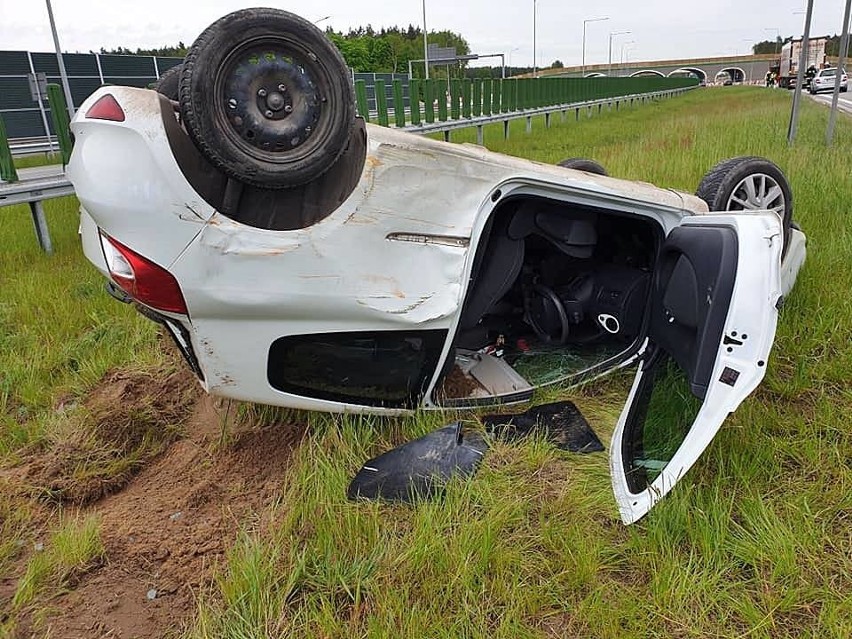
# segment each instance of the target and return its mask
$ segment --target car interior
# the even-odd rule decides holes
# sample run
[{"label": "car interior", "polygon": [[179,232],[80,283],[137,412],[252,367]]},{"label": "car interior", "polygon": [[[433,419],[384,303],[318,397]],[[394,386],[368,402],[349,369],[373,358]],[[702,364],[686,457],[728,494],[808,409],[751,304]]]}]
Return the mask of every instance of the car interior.
[{"label": "car interior", "polygon": [[479,245],[459,325],[433,399],[445,405],[501,397],[508,401],[528,395],[534,387],[594,373],[629,355],[638,345],[646,315],[652,273],[663,232],[651,219],[536,197],[507,199],[493,212]]}]

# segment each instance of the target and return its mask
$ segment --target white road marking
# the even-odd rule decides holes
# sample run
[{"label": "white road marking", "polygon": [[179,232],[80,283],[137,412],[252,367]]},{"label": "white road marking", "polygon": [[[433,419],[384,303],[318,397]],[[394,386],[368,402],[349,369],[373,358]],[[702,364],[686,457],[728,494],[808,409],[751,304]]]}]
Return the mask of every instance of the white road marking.
[{"label": "white road marking", "polygon": [[[838,110],[849,115],[852,115],[852,93],[847,92],[845,93],[839,93]],[[822,93],[816,95],[810,96],[816,101],[830,107],[832,100],[832,93]]]}]

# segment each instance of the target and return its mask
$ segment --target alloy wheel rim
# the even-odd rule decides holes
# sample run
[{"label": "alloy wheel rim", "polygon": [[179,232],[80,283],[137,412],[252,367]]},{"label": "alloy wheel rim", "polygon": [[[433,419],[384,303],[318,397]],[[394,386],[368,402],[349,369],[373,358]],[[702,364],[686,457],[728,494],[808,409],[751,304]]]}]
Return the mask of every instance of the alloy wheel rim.
[{"label": "alloy wheel rim", "polygon": [[727,202],[726,210],[730,211],[743,210],[767,210],[775,212],[783,222],[785,215],[787,204],[783,189],[773,177],[762,173],[758,173],[747,176],[737,184]]}]

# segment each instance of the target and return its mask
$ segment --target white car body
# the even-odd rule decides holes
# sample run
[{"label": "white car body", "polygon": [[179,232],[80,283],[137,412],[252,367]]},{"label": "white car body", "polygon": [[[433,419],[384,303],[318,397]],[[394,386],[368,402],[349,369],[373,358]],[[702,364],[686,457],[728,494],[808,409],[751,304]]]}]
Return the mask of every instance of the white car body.
[{"label": "white car body", "polygon": [[[496,154],[478,146],[450,144],[367,124],[366,162],[354,189],[338,208],[315,224],[289,231],[271,231],[242,224],[217,211],[186,181],[163,129],[163,99],[154,91],[122,87],[101,87],[81,106],[72,124],[75,146],[68,173],[81,203],[81,233],[85,256],[109,279],[103,233],[169,271],[179,283],[188,313],[157,312],[179,342],[193,354],[204,390],[228,398],[319,411],[400,413],[413,408],[441,408],[434,392],[446,359],[454,353],[453,344],[474,270],[475,254],[493,211],[509,198],[534,197],[641,218],[667,238],[673,231],[697,226],[734,228],[743,260],[738,261],[733,296],[724,320],[726,341],[719,344],[710,383],[700,414],[671,462],[647,488],[633,493],[626,483],[621,442],[643,371],[639,372],[611,444],[613,481],[623,519],[628,523],[642,516],[696,460],[725,419],[762,379],[774,335],[779,300],[790,290],[805,256],[804,234],[794,231],[783,265],[780,258],[782,237],[778,216],[770,212],[709,213],[705,202],[693,195]],[[442,336],[438,359],[417,404],[385,406],[284,391],[269,383],[271,345],[282,338],[315,334],[378,333],[428,330]],[[648,340],[638,340],[620,357],[568,381],[579,381],[638,360],[647,352]],[[87,111],[105,94],[112,94],[126,115],[122,122],[86,118]],[[496,395],[495,401],[527,400],[532,393]],[[730,333],[751,336],[746,344],[727,346]],[[734,383],[724,375],[735,369]]]}]

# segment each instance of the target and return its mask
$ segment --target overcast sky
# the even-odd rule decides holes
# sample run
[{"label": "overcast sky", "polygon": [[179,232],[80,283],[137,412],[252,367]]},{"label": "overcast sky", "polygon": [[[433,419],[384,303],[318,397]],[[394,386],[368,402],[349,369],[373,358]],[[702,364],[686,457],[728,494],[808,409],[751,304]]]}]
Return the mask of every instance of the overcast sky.
[{"label": "overcast sky", "polygon": [[[805,0],[600,0],[588,4],[561,0],[537,0],[537,65],[546,66],[558,58],[568,65],[581,63],[583,19],[608,16],[609,20],[587,24],[586,64],[607,63],[610,32],[632,31],[614,38],[613,59],[618,62],[625,47],[630,61],[748,53],[751,42],[774,38],[777,28],[782,36],[801,34],[804,16],[793,14],[806,6]],[[136,49],[191,42],[210,22],[232,10],[265,3],[226,0],[52,0],[62,48],[72,53],[121,46]],[[462,33],[476,53],[507,53],[514,65],[532,65],[533,0],[426,0],[427,25],[430,30],[448,29]],[[349,27],[370,24],[375,28],[394,25],[422,24],[422,0],[302,0],[267,4],[291,11],[315,21],[330,16],[320,24],[346,31]],[[0,50],[51,51],[53,47],[44,0],[0,0]],[[812,35],[839,34],[843,15],[843,0],[816,0]]]}]

